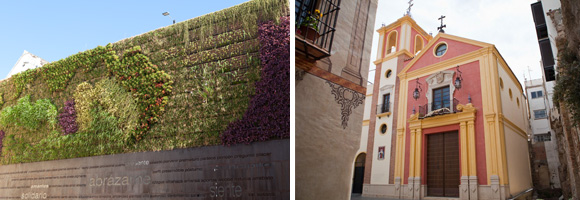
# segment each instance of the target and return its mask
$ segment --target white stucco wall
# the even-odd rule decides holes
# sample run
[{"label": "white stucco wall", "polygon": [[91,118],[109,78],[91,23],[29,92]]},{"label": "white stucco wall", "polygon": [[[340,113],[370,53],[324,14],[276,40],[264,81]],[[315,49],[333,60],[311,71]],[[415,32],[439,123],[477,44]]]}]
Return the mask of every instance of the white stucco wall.
[{"label": "white stucco wall", "polygon": [[[501,62],[497,62],[499,76],[503,81],[503,89],[500,89],[501,104],[502,108],[501,112],[505,117],[525,131],[527,130],[527,126],[528,122],[526,113],[527,113],[524,101],[523,93],[516,84],[520,85],[519,82],[515,81],[510,77],[508,73],[512,73],[504,70],[502,66]],[[512,97],[510,99],[509,93],[510,89],[512,93]],[[519,100],[519,105],[517,104]]]},{"label": "white stucco wall", "polygon": [[[508,173],[509,190],[511,195],[515,195],[532,187],[531,171],[530,167],[528,143],[528,138],[527,133],[529,124],[526,104],[523,91],[518,88],[519,81],[512,79],[510,75],[513,72],[504,70],[501,62],[497,62],[498,73],[503,82],[503,89],[500,88],[501,112],[506,120],[510,121],[519,128],[511,127],[506,121],[502,126],[504,134]],[[511,89],[512,95],[510,98],[509,92]],[[521,129],[525,133],[520,133]]]},{"label": "white stucco wall", "polygon": [[5,79],[9,78],[14,75],[27,70],[37,68],[43,66],[43,65],[48,63],[48,62],[39,57],[32,54],[25,50],[21,56],[8,74]]},{"label": "white stucco wall", "polygon": [[[389,93],[390,95],[390,108],[391,114],[390,116],[376,117],[376,124],[374,132],[373,157],[371,176],[370,184],[388,184],[390,167],[390,158],[391,152],[393,119],[396,114],[393,113],[395,97],[395,88],[397,69],[397,57],[382,63],[380,74],[380,80],[378,84],[380,86],[379,90],[379,94],[372,94],[374,95],[378,95],[378,104],[383,104],[383,95]],[[378,150],[380,146],[385,146],[385,154],[384,159],[380,160],[378,158]],[[385,134],[381,134],[380,129],[382,124],[387,124],[387,130]],[[391,76],[387,79],[386,72],[391,69]],[[377,109],[376,107],[370,109]]]},{"label": "white stucco wall", "polygon": [[504,126],[506,148],[507,160],[508,173],[510,192],[511,195],[515,195],[522,192],[527,189],[531,188],[532,186],[531,172],[529,162],[529,154],[527,140],[518,134],[513,130],[507,126]]}]

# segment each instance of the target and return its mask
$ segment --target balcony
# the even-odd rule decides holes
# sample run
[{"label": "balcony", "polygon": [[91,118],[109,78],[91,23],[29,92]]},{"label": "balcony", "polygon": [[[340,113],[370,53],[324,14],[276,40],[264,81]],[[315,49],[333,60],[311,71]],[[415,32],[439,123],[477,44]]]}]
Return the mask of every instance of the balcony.
[{"label": "balcony", "polygon": [[[419,106],[419,119],[420,119],[442,115],[453,113],[457,113],[458,112],[457,107],[460,103],[458,99],[454,98],[453,99],[453,104],[450,106],[453,108],[443,108],[432,111],[429,111],[429,104],[426,104],[422,106]],[[431,105],[432,107],[434,106],[432,105]]]},{"label": "balcony", "polygon": [[389,102],[386,104],[381,104],[377,105],[376,111],[377,115],[378,118],[379,116],[379,120],[382,117],[386,116],[390,116],[391,112],[390,111],[391,103]]},{"label": "balcony", "polygon": [[295,46],[296,52],[303,54],[307,59],[318,60],[330,56],[338,14],[340,2],[342,0],[295,0],[296,10],[296,27]]}]

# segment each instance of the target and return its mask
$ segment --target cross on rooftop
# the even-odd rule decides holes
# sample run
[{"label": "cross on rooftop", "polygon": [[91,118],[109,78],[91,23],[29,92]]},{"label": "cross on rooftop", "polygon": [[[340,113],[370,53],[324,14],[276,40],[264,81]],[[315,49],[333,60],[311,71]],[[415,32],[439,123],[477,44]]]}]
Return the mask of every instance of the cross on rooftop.
[{"label": "cross on rooftop", "polygon": [[409,6],[407,10],[407,15],[409,15],[410,17],[411,13],[410,15],[411,9],[411,8],[414,4],[411,2],[414,0],[409,0],[408,5],[409,3]]},{"label": "cross on rooftop", "polygon": [[443,29],[444,28],[446,28],[446,25],[443,24],[443,19],[446,17],[442,15],[441,16],[441,17],[437,19],[441,21],[441,26],[437,28],[439,32],[444,33],[445,33]]}]

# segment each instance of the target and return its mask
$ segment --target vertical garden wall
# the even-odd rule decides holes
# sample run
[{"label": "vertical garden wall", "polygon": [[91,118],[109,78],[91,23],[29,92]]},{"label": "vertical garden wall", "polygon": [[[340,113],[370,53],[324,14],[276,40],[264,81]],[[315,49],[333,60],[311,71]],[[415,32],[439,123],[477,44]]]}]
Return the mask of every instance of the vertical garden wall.
[{"label": "vertical garden wall", "polygon": [[154,151],[201,146],[244,143],[289,137],[289,37],[288,2],[284,0],[254,0],[249,2],[130,38],[73,55],[36,69],[26,71],[0,83],[0,130],[1,164],[7,164],[70,158],[141,151]]}]

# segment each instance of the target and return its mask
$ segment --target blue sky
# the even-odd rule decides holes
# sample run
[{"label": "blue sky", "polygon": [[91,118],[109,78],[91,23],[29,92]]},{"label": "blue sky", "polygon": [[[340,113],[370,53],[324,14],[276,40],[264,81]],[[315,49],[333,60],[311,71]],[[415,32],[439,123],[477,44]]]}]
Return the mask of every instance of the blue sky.
[{"label": "blue sky", "polygon": [[0,1],[0,80],[6,76],[23,52],[26,50],[50,62],[57,61],[79,52],[118,41],[122,39],[143,33],[172,24],[172,19],[161,14],[168,11],[171,17],[178,22],[193,18],[230,7],[248,1],[245,0],[182,1],[175,0],[149,1],[126,0],[122,1],[102,0],[100,1]]}]

